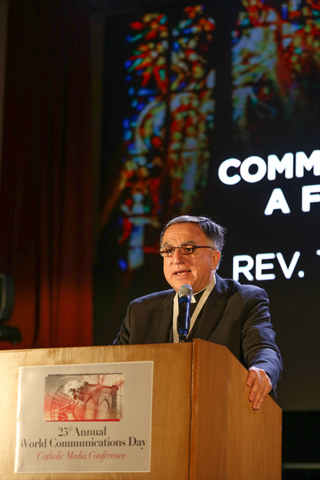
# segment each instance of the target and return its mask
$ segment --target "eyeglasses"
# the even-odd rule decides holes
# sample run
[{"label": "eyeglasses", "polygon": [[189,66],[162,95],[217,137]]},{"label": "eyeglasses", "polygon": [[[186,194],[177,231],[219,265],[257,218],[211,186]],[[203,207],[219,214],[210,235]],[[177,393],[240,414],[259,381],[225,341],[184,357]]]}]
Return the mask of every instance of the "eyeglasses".
[{"label": "eyeglasses", "polygon": [[194,253],[195,249],[202,248],[210,248],[215,251],[214,247],[209,246],[189,245],[179,245],[181,246],[173,247],[161,247],[159,251],[161,256],[164,257],[173,257],[176,249],[179,249],[179,252],[184,255],[190,255]]}]

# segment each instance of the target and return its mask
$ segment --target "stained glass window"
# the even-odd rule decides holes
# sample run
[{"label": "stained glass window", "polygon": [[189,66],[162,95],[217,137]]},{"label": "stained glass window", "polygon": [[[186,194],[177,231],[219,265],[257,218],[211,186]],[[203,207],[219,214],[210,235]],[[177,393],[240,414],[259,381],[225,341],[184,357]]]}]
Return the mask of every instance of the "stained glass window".
[{"label": "stained glass window", "polygon": [[[161,13],[147,13],[131,22],[126,39],[130,52],[124,63],[127,94],[130,103],[122,123],[122,152],[118,199],[119,213],[118,221],[119,233],[118,243],[123,247],[119,265],[123,269],[135,269],[143,265],[145,252],[158,254],[158,239],[162,220],[172,212],[178,214],[187,213],[206,186],[209,157],[210,134],[214,129],[214,106],[215,70],[212,60],[212,50],[215,23],[204,6],[197,5],[167,14]],[[147,235],[153,228],[157,233],[156,237]]]},{"label": "stained glass window", "polygon": [[320,93],[320,7],[319,1],[307,0],[290,0],[277,4],[262,0],[242,0],[242,7],[238,14],[237,22],[232,34],[233,40],[232,55],[234,136],[246,144],[257,144],[264,141],[269,142],[281,123],[284,131],[301,133],[302,114],[308,123],[304,125],[306,130],[317,123],[319,112],[318,102]]}]

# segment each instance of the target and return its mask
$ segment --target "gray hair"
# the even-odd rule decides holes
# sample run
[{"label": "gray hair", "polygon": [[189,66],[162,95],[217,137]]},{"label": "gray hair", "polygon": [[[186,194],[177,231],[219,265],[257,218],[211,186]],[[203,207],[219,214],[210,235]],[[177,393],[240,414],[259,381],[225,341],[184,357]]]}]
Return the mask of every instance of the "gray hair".
[{"label": "gray hair", "polygon": [[224,236],[226,232],[226,229],[220,225],[212,221],[209,217],[197,216],[182,215],[174,218],[167,223],[164,227],[161,233],[160,238],[160,247],[162,244],[164,234],[169,227],[175,224],[186,223],[196,223],[204,234],[210,241],[216,250],[218,250],[221,254],[224,246]]}]

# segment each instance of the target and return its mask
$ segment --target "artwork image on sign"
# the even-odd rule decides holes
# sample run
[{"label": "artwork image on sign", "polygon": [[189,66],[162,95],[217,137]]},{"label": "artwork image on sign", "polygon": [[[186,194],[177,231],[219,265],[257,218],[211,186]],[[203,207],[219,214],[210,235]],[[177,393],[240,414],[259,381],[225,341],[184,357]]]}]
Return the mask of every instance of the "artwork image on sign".
[{"label": "artwork image on sign", "polygon": [[47,375],[45,381],[44,418],[45,422],[88,421],[120,421],[123,417],[123,402],[124,374],[120,374],[76,375]]}]

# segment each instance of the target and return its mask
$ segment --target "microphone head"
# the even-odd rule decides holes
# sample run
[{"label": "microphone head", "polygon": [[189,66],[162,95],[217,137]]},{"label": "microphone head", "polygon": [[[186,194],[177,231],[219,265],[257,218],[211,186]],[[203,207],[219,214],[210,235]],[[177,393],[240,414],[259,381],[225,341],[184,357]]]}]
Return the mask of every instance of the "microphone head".
[{"label": "microphone head", "polygon": [[193,293],[193,290],[191,286],[187,284],[185,284],[181,286],[178,292],[178,295],[179,299],[183,297],[187,297],[188,296],[192,297]]}]

